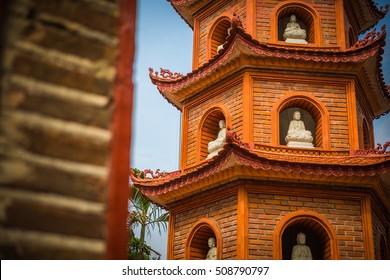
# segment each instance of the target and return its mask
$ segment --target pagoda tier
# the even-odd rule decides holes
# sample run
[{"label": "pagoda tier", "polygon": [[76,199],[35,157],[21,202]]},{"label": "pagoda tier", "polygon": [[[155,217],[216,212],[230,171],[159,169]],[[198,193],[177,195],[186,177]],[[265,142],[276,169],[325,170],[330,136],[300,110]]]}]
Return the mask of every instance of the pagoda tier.
[{"label": "pagoda tier", "polygon": [[150,78],[164,98],[180,110],[185,102],[203,90],[214,84],[216,80],[221,80],[246,69],[266,70],[271,73],[280,73],[280,70],[287,71],[289,70],[304,75],[305,72],[322,77],[328,74],[337,74],[341,77],[355,77],[356,81],[361,81],[365,91],[369,96],[367,97],[376,118],[390,111],[390,94],[389,89],[384,82],[381,65],[383,50],[385,44],[386,32],[384,25],[380,32],[372,31],[350,48],[345,51],[339,51],[328,47],[322,48],[315,47],[311,48],[305,47],[261,43],[254,39],[241,28],[236,26],[226,40],[221,51],[200,67],[187,75],[176,73],[163,69],[158,72],[150,68]]},{"label": "pagoda tier", "polygon": [[[354,13],[356,17],[360,19],[357,23],[359,33],[362,33],[373,26],[377,24],[377,22],[385,16],[388,10],[388,4],[385,8],[381,7],[379,9],[373,0],[352,0],[348,1],[345,1],[345,9],[350,12]],[[210,4],[210,0],[168,0],[181,17],[185,20],[188,25],[192,28],[194,27],[194,19],[193,15],[200,9],[208,4]]]}]

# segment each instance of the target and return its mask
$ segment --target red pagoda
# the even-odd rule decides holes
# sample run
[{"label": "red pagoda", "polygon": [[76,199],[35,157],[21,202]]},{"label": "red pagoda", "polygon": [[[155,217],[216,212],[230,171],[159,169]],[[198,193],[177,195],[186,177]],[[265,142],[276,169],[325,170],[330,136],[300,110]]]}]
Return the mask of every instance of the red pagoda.
[{"label": "red pagoda", "polygon": [[[390,152],[386,151],[390,143],[374,147],[373,120],[390,112],[390,88],[384,82],[381,64],[386,34],[385,27],[371,29],[388,13],[388,7],[379,9],[371,0],[284,0],[170,0],[172,6],[194,31],[193,58],[193,71],[185,75],[162,69],[158,73],[150,68],[150,78],[164,98],[182,112],[182,124],[180,170],[167,173],[147,171],[130,175],[134,185],[151,200],[169,210],[168,259],[206,259],[209,248],[208,239],[216,238],[217,259],[291,259],[298,233],[304,233],[313,259],[390,259]],[[369,31],[364,39],[358,41],[358,35]]]}]

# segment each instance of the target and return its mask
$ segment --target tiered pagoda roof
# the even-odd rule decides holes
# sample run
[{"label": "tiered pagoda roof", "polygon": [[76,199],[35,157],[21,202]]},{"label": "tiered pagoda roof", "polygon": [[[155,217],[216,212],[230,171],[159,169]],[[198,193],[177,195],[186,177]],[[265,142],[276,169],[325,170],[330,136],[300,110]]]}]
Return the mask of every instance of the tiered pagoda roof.
[{"label": "tiered pagoda roof", "polygon": [[385,25],[379,33],[374,29],[349,49],[345,51],[341,51],[336,48],[315,48],[261,43],[254,39],[239,26],[234,26],[223,45],[223,49],[208,61],[197,69],[185,75],[162,69],[158,72],[150,68],[150,78],[164,97],[177,108],[181,110],[183,102],[195,95],[200,91],[210,86],[216,79],[220,80],[236,73],[245,68],[267,69],[269,71],[278,70],[274,60],[280,61],[279,65],[283,65],[283,69],[291,68],[295,71],[325,72],[356,75],[369,95],[368,99],[376,117],[389,112],[390,108],[390,95],[389,88],[384,81],[381,64],[386,35]]},{"label": "tiered pagoda roof", "polygon": [[[359,33],[363,33],[367,30],[371,28],[375,25],[385,16],[389,9],[389,5],[386,5],[386,7],[382,7],[378,8],[378,7],[373,0],[355,0],[349,2],[351,8],[360,20],[358,23]],[[351,5],[353,1],[353,5]]]},{"label": "tiered pagoda roof", "polygon": [[[378,8],[378,7],[373,0],[351,0],[350,3],[351,4],[350,9],[356,14],[357,18],[362,19],[358,23],[359,33],[362,33],[369,29],[378,23],[386,14],[388,12],[389,6],[383,7]],[[168,0],[176,11],[185,21],[192,29],[194,26],[194,19],[193,14],[202,7],[208,4],[211,0]]]},{"label": "tiered pagoda roof", "polygon": [[[282,179],[299,188],[301,182],[311,185],[315,188],[327,184],[331,187],[335,186],[349,190],[360,189],[364,186],[373,189],[381,198],[390,210],[390,153],[385,150],[390,146],[390,142],[371,150],[340,150],[306,149],[243,143],[233,131],[228,131],[226,144],[221,152],[210,160],[203,160],[199,164],[180,170],[168,173],[148,170],[135,174],[131,171],[131,180],[149,199],[167,208],[177,200],[235,180],[246,180],[267,181],[267,184],[275,184]],[[221,50],[207,62],[186,75],[162,69],[158,72],[150,68],[150,78],[164,98],[180,110],[189,99],[195,97],[217,81],[239,74],[248,69],[253,70],[265,69],[269,72],[292,71],[338,75],[342,77],[354,78],[363,88],[374,115],[378,117],[390,111],[390,87],[385,84],[381,64],[386,35],[385,26],[378,32],[374,29],[349,49],[341,50],[337,47],[317,47],[264,43],[255,40],[233,21],[230,32]],[[363,32],[377,23],[386,13],[389,7],[378,9],[372,0],[357,0],[354,6],[354,11],[362,20],[359,24],[359,31]],[[208,0],[168,0],[189,25],[193,24],[193,12],[208,3]]]},{"label": "tiered pagoda roof", "polygon": [[[236,178],[245,179],[254,179],[267,181],[273,178],[280,178],[281,172],[288,181],[299,183],[303,181],[314,185],[323,182],[331,181],[335,185],[340,185],[359,186],[363,185],[374,188],[390,203],[390,179],[388,175],[390,171],[390,153],[385,150],[390,146],[390,142],[371,150],[366,151],[362,150],[353,151],[341,150],[324,150],[316,149],[312,150],[284,147],[276,147],[243,143],[233,131],[228,131],[226,143],[223,150],[215,157],[210,160],[202,162],[198,165],[182,170],[166,173],[154,172],[147,170],[137,174],[131,173],[131,178],[135,186],[139,188],[143,194],[165,207],[176,199],[186,197],[211,186],[231,181]],[[379,187],[375,178],[384,180],[384,184]]]}]

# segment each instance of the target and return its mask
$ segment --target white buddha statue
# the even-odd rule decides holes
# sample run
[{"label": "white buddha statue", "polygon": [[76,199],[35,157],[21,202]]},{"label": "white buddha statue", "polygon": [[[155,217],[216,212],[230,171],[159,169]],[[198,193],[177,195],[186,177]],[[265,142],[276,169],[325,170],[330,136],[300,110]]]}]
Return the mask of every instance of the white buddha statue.
[{"label": "white buddha statue", "polygon": [[301,232],[302,233],[298,233],[297,238],[297,245],[296,245],[293,247],[291,259],[294,260],[313,260],[312,255],[310,247],[305,244],[306,242],[306,238],[305,234]]},{"label": "white buddha statue", "polygon": [[291,147],[308,148],[313,148],[313,139],[312,134],[310,131],[306,130],[305,125],[301,119],[301,115],[299,111],[295,111],[293,115],[293,120],[291,120],[289,126],[288,130],[287,135],[285,139],[287,146]]},{"label": "white buddha statue", "polygon": [[283,37],[286,43],[306,44],[308,43],[306,40],[307,35],[306,34],[306,30],[301,28],[299,24],[299,23],[296,22],[296,18],[295,14],[290,16],[290,21],[287,25],[284,31]]},{"label": "white buddha statue", "polygon": [[224,119],[219,121],[219,126],[220,130],[218,134],[217,139],[208,143],[208,150],[209,154],[206,158],[207,160],[210,159],[218,154],[218,152],[222,150],[224,145],[226,142],[226,127]]},{"label": "white buddha statue", "polygon": [[217,258],[217,250],[215,238],[212,238],[212,237],[208,239],[208,245],[210,249],[209,250],[207,254],[206,260],[216,260]]}]

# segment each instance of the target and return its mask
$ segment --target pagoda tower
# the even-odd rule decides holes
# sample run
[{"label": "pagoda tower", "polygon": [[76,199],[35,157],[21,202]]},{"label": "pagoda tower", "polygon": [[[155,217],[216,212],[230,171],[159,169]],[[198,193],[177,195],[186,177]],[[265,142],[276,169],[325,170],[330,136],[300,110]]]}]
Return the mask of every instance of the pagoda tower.
[{"label": "pagoda tower", "polygon": [[[371,29],[388,13],[388,6],[380,9],[370,0],[170,0],[173,7],[193,30],[193,71],[185,75],[162,69],[158,71],[150,70],[150,78],[164,98],[182,112],[182,124],[180,169],[172,172],[146,171],[131,174],[132,181],[149,199],[169,210],[168,259],[206,259],[209,248],[208,241],[211,237],[216,239],[217,259],[290,259],[299,233],[304,233],[313,259],[390,259],[390,152],[386,150],[390,143],[375,148],[373,134],[373,120],[390,112],[390,88],[384,82],[381,65],[386,33],[385,27]],[[359,34],[371,30],[364,39],[358,40]]]}]

